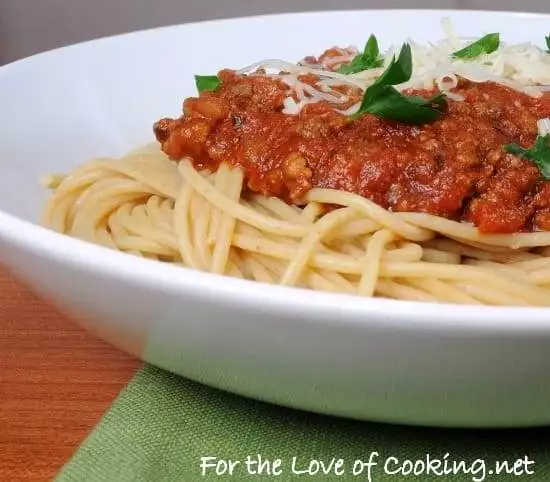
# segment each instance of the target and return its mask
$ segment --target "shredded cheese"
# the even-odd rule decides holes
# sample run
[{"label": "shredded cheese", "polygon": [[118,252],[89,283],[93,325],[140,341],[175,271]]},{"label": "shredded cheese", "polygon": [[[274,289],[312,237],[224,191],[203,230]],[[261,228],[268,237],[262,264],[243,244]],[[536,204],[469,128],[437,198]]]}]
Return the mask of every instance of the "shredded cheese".
[{"label": "shredded cheese", "polygon": [[[413,60],[413,73],[409,81],[396,87],[401,91],[409,88],[422,89],[430,89],[436,87],[451,99],[457,101],[464,100],[462,96],[451,91],[458,85],[458,76],[476,82],[493,81],[534,97],[539,97],[544,92],[550,91],[550,55],[539,47],[530,43],[508,44],[501,42],[499,48],[491,54],[484,54],[474,59],[466,59],[454,58],[452,54],[476,40],[472,38],[462,38],[457,35],[449,18],[444,18],[441,23],[446,38],[438,42],[422,45],[410,40]],[[239,74],[252,74],[259,69],[265,69],[268,75],[278,77],[289,86],[289,93],[284,102],[283,112],[290,115],[297,115],[305,105],[322,101],[331,102],[341,113],[352,114],[359,109],[359,103],[344,110],[338,109],[338,105],[346,103],[349,99],[332,87],[345,85],[366,90],[388,66],[394,56],[400,52],[398,46],[391,46],[384,55],[384,63],[382,67],[347,75],[334,71],[341,64],[351,62],[358,53],[357,48],[335,49],[339,55],[325,58],[319,63],[311,63],[305,59],[295,64],[276,59],[269,59],[254,63],[238,71]],[[320,80],[313,86],[299,80],[297,76],[312,73],[318,76]]]},{"label": "shredded cheese", "polygon": [[538,120],[537,124],[538,128],[538,134],[542,137],[549,135],[550,135],[550,118],[546,118]]}]

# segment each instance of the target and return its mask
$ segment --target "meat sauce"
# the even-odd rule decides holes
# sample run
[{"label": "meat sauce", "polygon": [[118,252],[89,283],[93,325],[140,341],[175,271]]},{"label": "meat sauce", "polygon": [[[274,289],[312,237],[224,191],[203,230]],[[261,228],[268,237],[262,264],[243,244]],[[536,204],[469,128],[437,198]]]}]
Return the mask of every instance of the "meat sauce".
[{"label": "meat sauce", "polygon": [[[422,212],[472,223],[483,233],[511,233],[525,231],[550,230],[550,182],[544,179],[533,163],[505,152],[503,146],[512,142],[530,148],[536,140],[538,119],[550,117],[550,94],[536,99],[499,84],[489,82],[477,83],[462,80],[454,92],[464,97],[464,101],[448,100],[448,110],[434,123],[413,126],[380,119],[367,114],[357,120],[352,120],[327,102],[307,104],[297,116],[282,113],[284,99],[290,95],[288,86],[277,78],[259,75],[245,76],[226,70],[219,73],[221,85],[216,92],[202,92],[198,98],[187,98],[184,103],[184,115],[178,119],[162,119],[154,125],[155,134],[165,153],[176,161],[189,155],[196,168],[215,171],[221,162],[242,168],[245,174],[245,186],[248,191],[281,198],[290,203],[300,204],[309,190],[316,187],[337,189],[361,195],[392,211]],[[336,108],[344,109],[360,100],[361,92],[342,87],[341,91],[351,97],[348,104]],[[314,75],[305,75],[300,80],[314,84],[318,79]],[[434,92],[416,91],[415,95],[430,96]]]}]

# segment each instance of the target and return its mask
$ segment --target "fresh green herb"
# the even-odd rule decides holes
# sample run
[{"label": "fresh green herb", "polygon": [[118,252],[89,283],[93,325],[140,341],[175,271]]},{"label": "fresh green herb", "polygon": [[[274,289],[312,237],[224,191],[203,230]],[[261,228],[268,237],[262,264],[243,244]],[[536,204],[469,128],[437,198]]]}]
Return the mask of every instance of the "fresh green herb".
[{"label": "fresh green herb", "polygon": [[547,52],[550,53],[550,35],[545,38],[547,47]]},{"label": "fresh green herb", "polygon": [[360,112],[372,114],[382,118],[410,124],[418,124],[430,122],[437,120],[441,114],[441,110],[446,104],[445,96],[440,94],[430,99],[424,99],[420,97],[404,96],[391,86],[384,86],[379,96],[375,99],[366,107],[362,104]]},{"label": "fresh green herb", "polygon": [[550,134],[542,136],[538,135],[534,145],[531,149],[526,149],[516,144],[509,144],[504,146],[504,150],[509,153],[533,162],[538,168],[545,179],[550,179]]},{"label": "fresh green herb", "polygon": [[412,52],[409,44],[404,44],[400,52],[398,59],[393,58],[385,72],[383,72],[373,85],[397,85],[405,82],[409,80],[412,74]]},{"label": "fresh green herb", "polygon": [[364,49],[363,53],[358,54],[352,61],[351,63],[341,66],[336,70],[340,73],[347,74],[351,74],[374,68],[382,67],[384,61],[380,54],[378,43],[375,36],[371,35],[368,40]]},{"label": "fresh green herb", "polygon": [[453,53],[453,58],[473,59],[483,54],[489,54],[497,50],[500,44],[500,33],[490,33],[481,38],[477,41],[469,45],[464,48]]},{"label": "fresh green herb", "polygon": [[219,87],[221,83],[217,76],[205,76],[195,75],[195,81],[198,92],[207,91],[215,91]]},{"label": "fresh green herb", "polygon": [[441,111],[447,106],[445,95],[440,94],[430,99],[425,99],[413,96],[405,96],[392,86],[401,84],[409,80],[412,74],[412,55],[410,45],[405,44],[402,48],[398,59],[393,58],[385,72],[366,90],[358,112],[352,115],[352,119],[357,119],[367,113],[386,119],[412,124],[419,124],[434,121],[441,115]]}]

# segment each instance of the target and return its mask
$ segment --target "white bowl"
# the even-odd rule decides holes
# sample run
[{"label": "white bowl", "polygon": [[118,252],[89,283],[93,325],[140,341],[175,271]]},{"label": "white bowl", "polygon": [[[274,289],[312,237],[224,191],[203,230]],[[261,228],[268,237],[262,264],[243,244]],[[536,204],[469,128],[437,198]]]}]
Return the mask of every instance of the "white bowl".
[{"label": "white bowl", "polygon": [[487,31],[498,31],[511,42],[530,40],[540,44],[548,33],[549,15],[437,11],[368,11],[296,14],[210,22],[159,29],[95,41],[43,54],[0,68],[0,261],[43,296],[51,299],[83,325],[115,345],[147,361],[200,382],[254,398],[303,409],[361,419],[442,426],[529,426],[550,423],[550,309],[463,307],[322,294],[231,279],[170,266],[118,253],[51,232],[35,224],[47,193],[38,183],[42,172],[63,172],[96,155],[119,155],[153,139],[151,125],[159,117],[179,114],[182,98],[194,92],[193,73],[214,73],[222,67],[240,67],[262,58],[298,59],[333,45],[362,44],[370,32],[376,32],[383,46],[410,36],[421,41],[441,38],[439,22],[442,15],[450,15],[460,33],[475,36]]}]

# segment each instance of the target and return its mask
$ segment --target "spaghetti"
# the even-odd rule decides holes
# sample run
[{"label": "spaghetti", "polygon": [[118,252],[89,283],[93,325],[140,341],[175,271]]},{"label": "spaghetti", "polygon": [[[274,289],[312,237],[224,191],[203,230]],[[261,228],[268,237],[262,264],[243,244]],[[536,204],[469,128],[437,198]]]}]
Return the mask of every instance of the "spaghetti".
[{"label": "spaghetti", "polygon": [[[499,172],[516,176],[503,187],[495,183],[493,171],[482,178],[480,165],[464,165],[465,154],[445,144],[444,136],[449,124],[459,122],[471,92],[460,88],[460,79],[447,69],[457,68],[453,62],[431,66],[432,84],[449,77],[450,120],[425,129],[405,127],[370,119],[358,121],[362,130],[353,131],[343,117],[358,111],[354,90],[373,72],[347,77],[329,69],[352,61],[357,49],[335,49],[334,55],[296,65],[270,62],[285,71],[281,78],[263,71],[244,75],[244,71],[230,74],[221,94],[211,93],[186,102],[186,115],[180,120],[167,120],[156,133],[160,143],[141,148],[119,159],[101,158],[86,163],[64,176],[51,175],[43,182],[54,191],[44,211],[43,224],[68,235],[128,253],[181,266],[260,282],[350,294],[432,302],[528,306],[550,306],[550,240],[544,180],[527,156],[496,154],[492,144],[509,138],[487,120],[486,158],[506,164]],[[384,154],[384,163],[368,167],[379,183],[374,190],[371,178],[358,176],[356,185],[334,175],[334,163],[339,162],[338,172],[347,172],[345,153],[352,153],[355,138]],[[510,199],[510,186],[516,186],[520,177],[527,187],[519,194],[532,197],[528,211],[513,200],[507,221],[523,228],[513,230],[486,210],[494,200]],[[446,178],[431,177],[428,182],[441,188],[427,200],[411,194],[421,183],[431,171],[426,152],[452,160],[450,166],[437,166],[437,173],[445,172]],[[544,113],[550,102],[536,100],[545,95],[533,85],[526,95],[524,82],[520,94],[535,100],[520,99],[519,108]],[[404,166],[406,148],[411,158],[411,172],[395,185],[395,174],[381,176],[376,169],[386,169],[397,156]],[[525,141],[534,136],[532,120],[525,118],[516,135]],[[267,131],[269,140],[259,145],[243,125],[252,120],[254,133]],[[332,159],[324,155],[335,135],[341,140]],[[509,94],[489,86],[487,91],[474,86],[480,96]],[[371,129],[383,132],[383,142],[360,133]],[[498,52],[482,65],[498,69]],[[545,135],[549,119],[539,120],[539,135]],[[412,80],[425,83],[420,66]],[[523,78],[516,72],[505,88]],[[267,164],[258,167],[252,160],[263,159]],[[388,149],[388,132],[396,138]],[[325,133],[327,123],[338,132]],[[452,45],[460,41],[450,32]],[[462,70],[475,70],[473,66],[464,64]],[[246,70],[265,66],[266,61]],[[234,151],[221,151],[230,144]],[[422,146],[413,144],[422,137]]]},{"label": "spaghetti", "polygon": [[[550,306],[550,232],[509,235],[480,235],[474,227],[426,214],[389,212],[369,200],[354,194],[322,189],[311,190],[306,208],[291,206],[278,199],[259,196],[241,197],[243,173],[224,165],[215,173],[197,172],[189,160],[182,161],[178,166],[154,145],[117,159],[100,159],[89,162],[65,177],[47,179],[48,185],[57,186],[44,214],[44,223],[60,232],[135,255],[207,271],[269,283],[368,296],[374,295],[400,299],[471,304]],[[325,203],[343,206],[324,215],[321,205]]]}]

